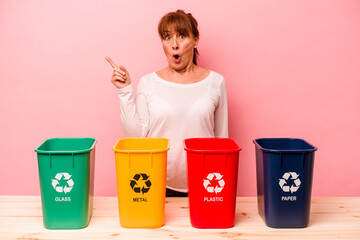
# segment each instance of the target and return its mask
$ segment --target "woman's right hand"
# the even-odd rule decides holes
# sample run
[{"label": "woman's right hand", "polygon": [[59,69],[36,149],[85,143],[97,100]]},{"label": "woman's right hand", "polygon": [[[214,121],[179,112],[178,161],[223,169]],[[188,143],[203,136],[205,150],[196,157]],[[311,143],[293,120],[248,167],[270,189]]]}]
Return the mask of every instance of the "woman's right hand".
[{"label": "woman's right hand", "polygon": [[131,84],[130,74],[129,73],[126,69],[126,68],[120,65],[121,66],[117,66],[115,62],[111,59],[109,57],[105,57],[105,59],[109,62],[113,69],[113,74],[111,80],[112,83],[119,89],[123,88]]}]

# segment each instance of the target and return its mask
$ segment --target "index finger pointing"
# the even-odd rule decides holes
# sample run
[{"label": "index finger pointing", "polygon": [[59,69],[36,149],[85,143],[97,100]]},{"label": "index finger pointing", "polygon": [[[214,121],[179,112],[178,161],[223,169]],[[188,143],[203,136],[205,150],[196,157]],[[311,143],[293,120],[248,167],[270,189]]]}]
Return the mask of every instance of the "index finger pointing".
[{"label": "index finger pointing", "polygon": [[114,69],[118,69],[118,67],[114,61],[110,58],[109,57],[105,57],[105,58],[110,64]]}]

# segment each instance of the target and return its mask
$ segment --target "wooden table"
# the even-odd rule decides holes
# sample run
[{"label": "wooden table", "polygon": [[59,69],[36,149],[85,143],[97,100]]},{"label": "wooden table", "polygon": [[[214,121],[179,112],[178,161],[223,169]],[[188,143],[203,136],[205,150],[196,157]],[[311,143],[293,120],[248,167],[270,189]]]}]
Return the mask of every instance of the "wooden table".
[{"label": "wooden table", "polygon": [[237,208],[234,228],[226,229],[198,229],[191,227],[189,215],[188,198],[167,198],[165,213],[165,226],[155,229],[128,229],[120,227],[116,197],[95,197],[93,215],[88,227],[78,230],[48,230],[43,227],[42,219],[41,202],[39,196],[0,196],[0,239],[108,239],[197,239],[201,240],[222,239],[339,239],[360,239],[360,198],[312,198],[310,224],[308,228],[296,229],[275,229],[267,227],[257,212],[256,197],[241,197],[237,199]]}]

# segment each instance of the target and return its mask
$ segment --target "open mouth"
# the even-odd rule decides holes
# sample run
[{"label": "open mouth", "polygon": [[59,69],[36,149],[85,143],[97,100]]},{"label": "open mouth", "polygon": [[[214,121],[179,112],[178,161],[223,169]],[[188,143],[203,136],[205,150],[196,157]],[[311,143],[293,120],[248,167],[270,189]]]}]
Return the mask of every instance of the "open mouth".
[{"label": "open mouth", "polygon": [[175,61],[175,62],[179,62],[180,60],[180,56],[178,54],[174,54],[176,55],[173,55],[173,57]]}]

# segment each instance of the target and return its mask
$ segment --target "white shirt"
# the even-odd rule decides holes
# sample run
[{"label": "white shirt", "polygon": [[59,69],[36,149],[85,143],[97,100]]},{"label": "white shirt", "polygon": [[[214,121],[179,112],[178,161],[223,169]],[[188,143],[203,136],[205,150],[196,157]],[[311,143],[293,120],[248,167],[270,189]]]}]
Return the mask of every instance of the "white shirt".
[{"label": "white shirt", "polygon": [[155,72],[142,77],[138,85],[136,93],[136,98],[134,99],[131,85],[118,90],[120,101],[122,123],[125,134],[129,137],[155,137],[168,138],[170,143],[170,149],[168,153],[167,174],[167,187],[176,191],[187,192],[187,174],[186,155],[183,142],[185,138],[200,137],[228,137],[228,125],[227,94],[225,81],[223,76],[215,72],[211,71],[209,75],[204,79],[198,82],[190,84],[180,84],[167,81],[159,77]]}]

